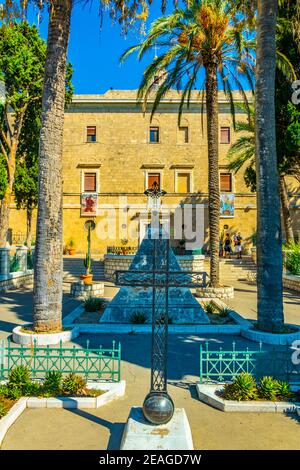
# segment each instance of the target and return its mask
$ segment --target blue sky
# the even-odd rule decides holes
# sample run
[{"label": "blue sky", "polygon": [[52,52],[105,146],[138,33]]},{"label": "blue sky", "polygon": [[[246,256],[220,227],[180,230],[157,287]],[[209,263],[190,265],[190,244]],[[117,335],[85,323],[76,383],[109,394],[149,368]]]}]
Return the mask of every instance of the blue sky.
[{"label": "blue sky", "polygon": [[[145,67],[153,57],[154,53],[140,63],[134,55],[128,58],[124,64],[119,65],[119,58],[125,49],[140,42],[142,38],[138,32],[133,30],[125,37],[121,34],[121,30],[118,24],[113,25],[108,15],[104,16],[103,26],[100,31],[100,19],[98,13],[97,0],[90,6],[75,5],[72,17],[71,31],[68,57],[74,68],[73,82],[75,89],[75,93],[103,93],[111,87],[115,89],[137,89]],[[154,0],[150,10],[149,23],[161,14],[160,9],[160,1]],[[40,26],[40,33],[43,38],[47,39],[47,28],[48,18],[44,13]],[[29,22],[38,22],[35,14],[29,13]]]},{"label": "blue sky", "polygon": [[[139,34],[137,27],[129,32],[125,38],[121,33],[121,27],[117,24],[113,24],[108,14],[104,15],[102,27],[100,29],[100,18],[98,12],[98,1],[96,0],[91,4],[85,5],[80,0],[75,2],[72,16],[71,31],[68,56],[74,68],[73,82],[76,94],[93,93],[103,93],[111,87],[115,89],[137,89],[141,80],[146,65],[153,59],[154,51],[150,53],[139,63],[135,54],[129,57],[121,66],[118,61],[122,53],[129,47],[140,42],[144,37]],[[153,0],[146,28],[156,18],[161,16],[160,0]],[[46,40],[47,36],[48,17],[45,12],[39,26],[41,36]],[[28,20],[37,24],[37,9],[34,14],[31,8]],[[173,10],[173,2],[169,0],[166,14]],[[203,84],[203,75],[199,79],[199,86]],[[242,79],[245,88],[249,88]]]}]

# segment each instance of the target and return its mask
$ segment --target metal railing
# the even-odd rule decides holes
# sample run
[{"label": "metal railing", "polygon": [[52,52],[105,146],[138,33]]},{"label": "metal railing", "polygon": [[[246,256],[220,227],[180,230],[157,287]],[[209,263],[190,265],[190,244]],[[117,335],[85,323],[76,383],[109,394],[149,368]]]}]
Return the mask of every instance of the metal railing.
[{"label": "metal railing", "polygon": [[204,346],[200,345],[200,382],[227,382],[232,381],[234,377],[243,372],[249,373],[253,375],[258,379],[264,375],[268,375],[281,380],[285,380],[294,383],[300,383],[300,364],[293,362],[293,348],[289,346],[264,350],[262,343],[259,343],[258,349],[254,350],[247,348],[243,350],[236,349],[236,343],[233,341],[231,350],[220,349],[210,349],[210,345],[207,341]]},{"label": "metal railing", "polygon": [[121,344],[116,345],[114,340],[110,349],[106,349],[101,346],[98,348],[90,348],[88,340],[85,347],[64,347],[61,342],[58,347],[46,346],[37,346],[35,341],[31,347],[17,346],[9,340],[5,341],[0,341],[0,380],[4,380],[8,378],[9,372],[15,367],[21,365],[28,367],[32,378],[43,378],[49,371],[57,371],[63,374],[73,373],[83,375],[85,379],[96,380],[101,380],[117,382],[121,380]]}]

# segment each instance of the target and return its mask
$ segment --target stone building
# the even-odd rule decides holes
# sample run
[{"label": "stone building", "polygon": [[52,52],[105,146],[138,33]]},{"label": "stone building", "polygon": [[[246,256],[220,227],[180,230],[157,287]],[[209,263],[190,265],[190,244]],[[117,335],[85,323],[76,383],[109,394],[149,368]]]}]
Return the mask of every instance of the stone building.
[{"label": "stone building", "polygon": [[[207,204],[208,200],[208,168],[206,126],[206,113],[202,111],[201,101],[197,92],[193,92],[189,108],[185,108],[178,126],[178,108],[180,97],[176,91],[169,92],[151,121],[151,101],[145,115],[136,101],[136,90],[110,90],[101,95],[74,95],[72,103],[65,112],[63,159],[63,193],[64,243],[66,247],[72,239],[77,252],[84,252],[86,248],[86,233],[83,225],[88,218],[95,220],[97,228],[93,238],[93,253],[105,253],[110,246],[135,246],[140,242],[128,232],[129,228],[143,233],[143,225],[147,222],[146,199],[144,192],[155,180],[167,192],[162,203],[174,213],[175,208],[187,204],[194,208],[202,206],[204,215],[202,226],[203,240],[198,248],[206,247],[208,236]],[[237,137],[233,128],[229,103],[221,92],[219,98],[219,178],[223,204],[223,214],[220,220],[220,231],[240,231],[246,248],[251,246],[251,238],[256,229],[256,196],[245,186],[242,170],[236,175],[229,173],[226,167],[228,149]],[[24,212],[11,213],[12,236],[22,238],[26,226]],[[300,195],[296,183],[290,182],[294,194],[291,202],[297,208]],[[300,227],[299,212],[294,212],[295,230]],[[235,117],[239,120],[246,119],[246,115],[241,112]],[[238,92],[235,100],[240,101]]]}]

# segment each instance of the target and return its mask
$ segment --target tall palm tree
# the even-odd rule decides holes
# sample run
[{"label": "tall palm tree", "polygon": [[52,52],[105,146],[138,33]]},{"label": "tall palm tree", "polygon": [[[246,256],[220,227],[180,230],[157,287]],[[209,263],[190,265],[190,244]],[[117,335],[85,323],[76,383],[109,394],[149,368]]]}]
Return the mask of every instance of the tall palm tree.
[{"label": "tall palm tree", "polygon": [[[236,133],[243,133],[231,146],[227,154],[229,161],[228,170],[236,173],[244,168],[244,179],[246,184],[253,192],[256,191],[255,144],[255,119],[254,106],[250,105],[250,118],[246,121],[236,121]],[[278,161],[279,177],[279,191],[281,203],[282,215],[283,225],[284,223],[285,238],[287,243],[294,241],[294,237],[292,227],[292,219],[289,207],[289,200],[287,187],[285,177],[289,175],[300,178],[300,169],[298,161],[300,155],[286,155],[283,161]],[[240,105],[240,109],[244,109],[244,105]]]},{"label": "tall palm tree", "polygon": [[[42,112],[42,120],[39,156],[39,186],[38,211],[36,237],[36,251],[34,281],[33,311],[34,327],[35,331],[55,331],[61,329],[62,309],[62,277],[63,273],[62,254],[62,179],[61,175],[65,95],[66,65],[73,0],[32,0],[40,9],[49,8],[48,41],[43,89]],[[119,22],[125,31],[136,18],[137,9],[147,12],[145,0],[100,0],[100,8],[110,11],[111,17]],[[16,16],[21,17],[25,16],[29,0],[20,0],[18,9],[17,1],[5,0],[4,7],[0,13],[0,18],[4,17],[9,21]],[[162,0],[162,10],[166,3]]]},{"label": "tall palm tree", "polygon": [[[155,112],[161,100],[170,89],[174,87],[182,89],[179,111],[179,121],[185,103],[189,103],[192,90],[198,85],[200,75],[204,70],[205,76],[205,82],[202,99],[206,105],[209,174],[208,175],[210,250],[210,282],[213,287],[219,286],[219,228],[220,210],[218,132],[218,79],[222,81],[223,89],[229,99],[234,120],[234,97],[231,88],[236,87],[240,92],[245,103],[248,107],[247,97],[241,82],[241,74],[253,88],[252,75],[254,62],[249,48],[252,43],[245,40],[246,28],[235,28],[230,9],[226,0],[191,0],[185,9],[177,9],[171,14],[158,19],[152,23],[150,30],[145,40],[141,43],[128,49],[121,57],[121,62],[130,54],[137,50],[139,59],[151,48],[158,46],[164,51],[159,57],[155,57],[153,61],[146,69],[138,93],[138,99],[143,100],[145,111],[149,94],[156,89],[151,118]],[[157,76],[161,77],[159,83],[155,80]]]},{"label": "tall palm tree", "polygon": [[284,322],[282,291],[282,243],[281,236],[280,203],[278,189],[279,183],[276,152],[275,109],[275,80],[276,58],[276,42],[275,38],[278,0],[258,0],[257,37],[256,53],[257,57],[256,80],[256,123],[255,127],[256,145],[257,191],[257,228],[258,232],[257,251],[257,277],[258,327],[263,330],[271,332],[277,332],[281,330]]}]

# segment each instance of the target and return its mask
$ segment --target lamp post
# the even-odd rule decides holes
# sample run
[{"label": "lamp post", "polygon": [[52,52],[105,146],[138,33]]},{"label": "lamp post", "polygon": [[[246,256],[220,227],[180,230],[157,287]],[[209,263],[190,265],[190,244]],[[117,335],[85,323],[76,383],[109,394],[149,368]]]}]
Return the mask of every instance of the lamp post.
[{"label": "lamp post", "polygon": [[[148,198],[148,208],[158,221],[158,237],[153,237],[152,268],[152,335],[151,358],[151,380],[150,391],[145,398],[143,405],[143,412],[146,419],[151,423],[156,425],[168,423],[174,414],[174,405],[172,400],[167,391],[167,355],[168,333],[168,311],[169,267],[169,248],[170,250],[169,238],[163,238],[161,226],[159,222],[159,213],[161,197],[165,195],[165,191],[160,189],[158,183],[154,182],[151,188],[145,191],[145,194]],[[152,219],[151,217],[150,228],[150,237],[152,236],[151,225]]]}]

